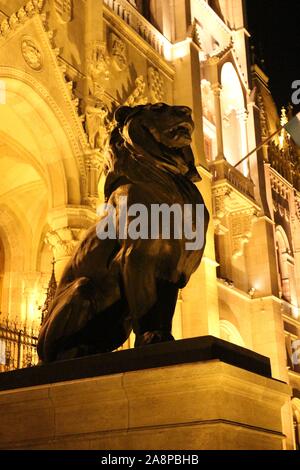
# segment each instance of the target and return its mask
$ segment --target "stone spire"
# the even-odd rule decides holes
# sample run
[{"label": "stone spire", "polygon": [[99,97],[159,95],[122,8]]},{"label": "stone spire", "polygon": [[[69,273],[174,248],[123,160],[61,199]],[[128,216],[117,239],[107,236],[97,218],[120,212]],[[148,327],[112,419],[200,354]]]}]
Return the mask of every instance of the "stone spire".
[{"label": "stone spire", "polygon": [[[282,150],[287,142],[288,144],[289,136],[285,129],[283,128],[280,135],[279,137],[280,147]],[[282,127],[284,127],[288,122],[287,111],[285,107],[282,107],[281,112],[281,116],[280,123]]]},{"label": "stone spire", "polygon": [[55,268],[54,270],[55,264],[55,259],[53,259],[52,264],[52,272],[50,280],[48,285],[46,298],[43,308],[42,306],[41,325],[42,325],[44,321],[48,314],[50,306],[54,298],[57,288],[57,283],[55,275]]}]

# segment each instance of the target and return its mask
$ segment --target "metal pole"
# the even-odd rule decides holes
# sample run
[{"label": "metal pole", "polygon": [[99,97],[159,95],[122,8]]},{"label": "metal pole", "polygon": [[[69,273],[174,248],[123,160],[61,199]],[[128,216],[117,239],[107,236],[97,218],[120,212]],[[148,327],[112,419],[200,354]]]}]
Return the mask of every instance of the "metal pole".
[{"label": "metal pole", "polygon": [[17,368],[20,369],[21,367],[21,356],[22,338],[22,331],[21,329],[18,333],[18,343],[17,360]]},{"label": "metal pole", "polygon": [[283,126],[275,132],[265,140],[262,143],[249,153],[235,165],[234,164],[234,168],[236,168],[251,156],[256,152],[260,150],[263,146],[270,142],[275,136],[281,132],[284,127]]}]

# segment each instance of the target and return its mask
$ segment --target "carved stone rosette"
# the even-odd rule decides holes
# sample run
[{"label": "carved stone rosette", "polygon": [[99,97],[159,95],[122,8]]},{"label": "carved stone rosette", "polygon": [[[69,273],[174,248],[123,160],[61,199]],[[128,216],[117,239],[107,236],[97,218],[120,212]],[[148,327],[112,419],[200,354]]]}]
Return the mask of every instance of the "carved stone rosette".
[{"label": "carved stone rosette", "polygon": [[25,35],[22,39],[21,45],[21,49],[23,57],[25,61],[29,67],[36,71],[40,71],[42,69],[43,65],[43,57],[41,49],[35,42],[33,39]]}]

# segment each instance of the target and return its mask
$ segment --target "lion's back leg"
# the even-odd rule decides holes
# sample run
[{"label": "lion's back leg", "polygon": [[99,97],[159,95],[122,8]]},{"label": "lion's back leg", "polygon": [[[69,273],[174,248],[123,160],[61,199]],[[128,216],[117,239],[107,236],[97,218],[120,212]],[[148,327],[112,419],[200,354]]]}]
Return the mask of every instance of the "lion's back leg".
[{"label": "lion's back leg", "polygon": [[101,299],[95,286],[89,278],[79,278],[60,291],[53,302],[51,310],[42,327],[38,341],[38,352],[40,359],[44,362],[51,362],[57,360],[113,350],[122,345],[128,337],[131,331],[131,325],[128,319],[128,308],[126,302],[120,300],[101,312]]},{"label": "lion's back leg", "polygon": [[39,337],[37,348],[40,359],[44,362],[49,362],[55,360],[58,352],[62,347],[62,343],[68,338],[84,327],[86,323],[93,313],[93,303],[92,299],[94,288],[89,278],[79,278],[59,290],[51,306],[51,308],[42,326]]}]

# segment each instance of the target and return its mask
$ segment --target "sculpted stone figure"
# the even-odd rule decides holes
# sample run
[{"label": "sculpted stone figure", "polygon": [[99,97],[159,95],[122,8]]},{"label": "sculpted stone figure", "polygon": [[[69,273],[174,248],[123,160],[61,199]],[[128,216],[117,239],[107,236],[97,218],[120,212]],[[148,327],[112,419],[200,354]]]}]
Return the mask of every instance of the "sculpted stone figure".
[{"label": "sculpted stone figure", "polygon": [[[105,195],[110,207],[116,208],[116,221],[120,222],[120,209],[118,205],[119,198],[126,198],[129,207],[138,203],[150,209],[154,205],[168,204],[183,207],[188,203],[191,210],[189,216],[192,226],[196,225],[196,206],[204,207],[203,227],[204,241],[201,246],[193,250],[186,250],[187,240],[184,235],[180,238],[171,233],[169,239],[165,239],[161,232],[154,238],[109,237],[103,240],[99,233],[99,224],[91,228],[66,267],[51,307],[42,327],[38,343],[38,353],[42,362],[47,362],[116,350],[125,342],[133,329],[136,336],[135,346],[139,346],[172,340],[172,322],[179,289],[185,287],[191,276],[200,264],[204,249],[209,216],[200,193],[194,183],[200,180],[190,145],[194,127],[190,108],[159,103],[154,105],[126,106],[118,109],[115,116],[116,126],[112,133],[110,144],[111,152],[107,162]],[[100,221],[104,228],[105,222],[105,213]]]}]

